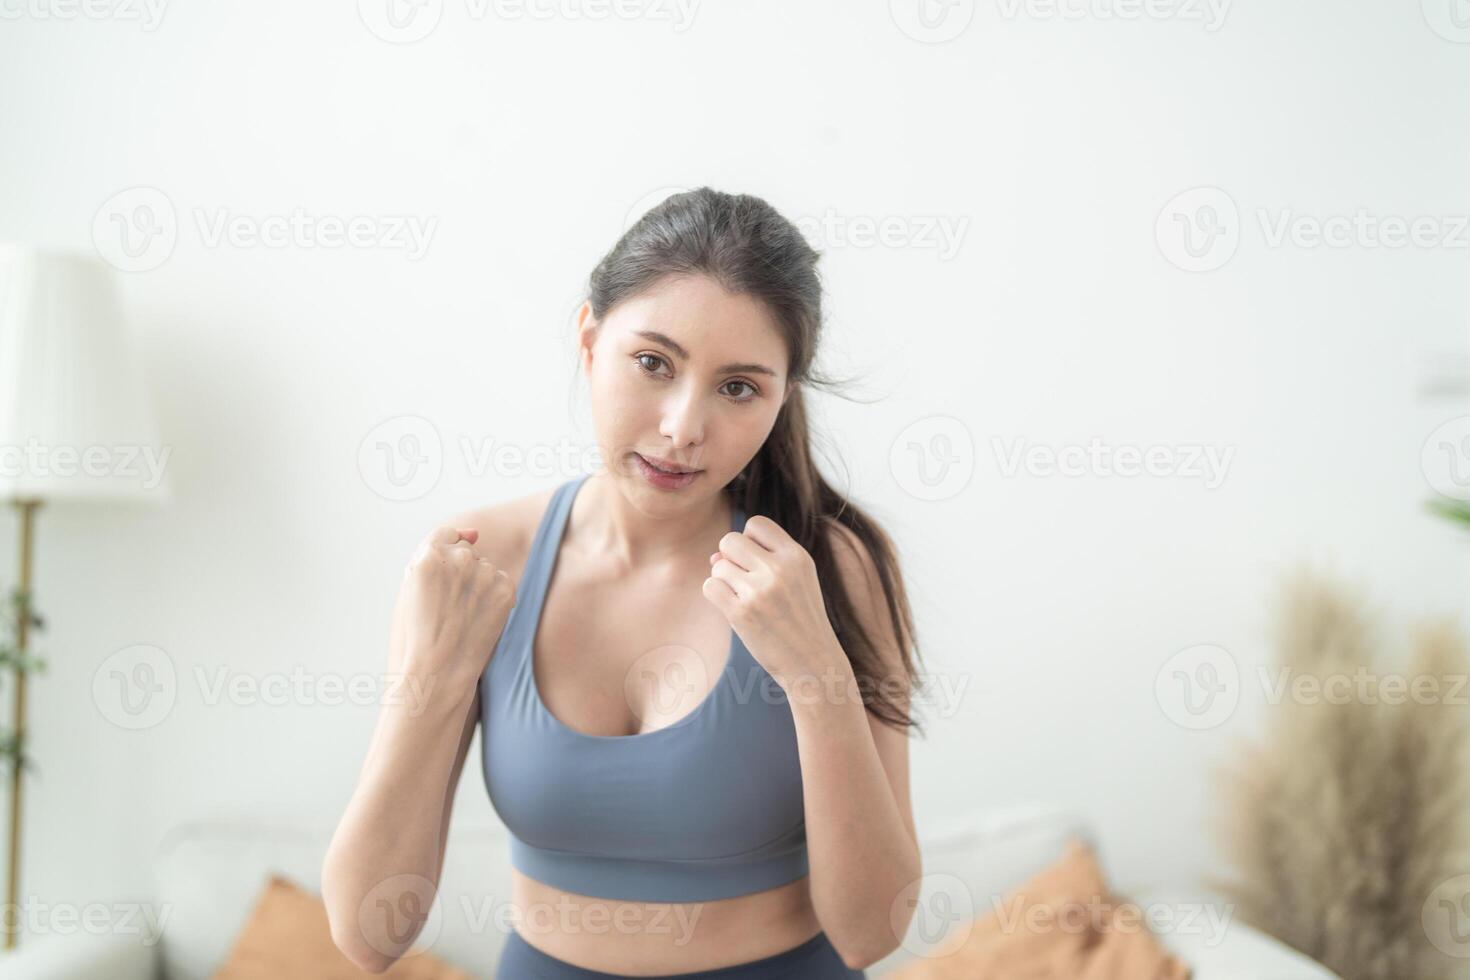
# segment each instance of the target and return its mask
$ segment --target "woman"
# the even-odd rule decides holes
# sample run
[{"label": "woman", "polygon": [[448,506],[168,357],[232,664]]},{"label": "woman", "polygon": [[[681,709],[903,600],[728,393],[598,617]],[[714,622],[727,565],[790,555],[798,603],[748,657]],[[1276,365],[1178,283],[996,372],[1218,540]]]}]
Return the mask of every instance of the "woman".
[{"label": "woman", "polygon": [[496,977],[580,977],[853,978],[896,947],[910,919],[921,869],[908,788],[909,705],[916,682],[912,618],[893,547],[879,526],[822,480],[811,459],[803,386],[820,383],[811,370],[821,318],[817,256],[793,225],[760,199],[703,188],[671,197],[637,222],[595,268],[576,323],[604,468],[545,492],[461,515],[430,534],[410,562],[394,619],[389,665],[438,692],[416,717],[386,704],[357,788],[323,866],[323,888],[337,945],[362,967],[379,972],[404,952],[423,923],[379,921],[396,909],[427,909],[437,887],[454,790],[478,721],[486,789],[511,834],[514,922]]}]

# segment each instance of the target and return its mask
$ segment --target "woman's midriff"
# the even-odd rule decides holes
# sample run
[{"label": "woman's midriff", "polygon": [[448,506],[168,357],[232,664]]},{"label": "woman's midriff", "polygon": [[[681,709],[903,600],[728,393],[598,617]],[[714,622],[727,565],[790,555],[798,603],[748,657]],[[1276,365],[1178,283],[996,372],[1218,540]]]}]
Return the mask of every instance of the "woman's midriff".
[{"label": "woman's midriff", "polygon": [[714,969],[768,957],[800,945],[822,931],[810,901],[809,876],[766,891],[717,900],[683,903],[647,903],[583,896],[547,885],[512,869],[512,903],[516,909],[514,928],[527,943],[554,957],[583,968],[630,975],[660,975]]}]

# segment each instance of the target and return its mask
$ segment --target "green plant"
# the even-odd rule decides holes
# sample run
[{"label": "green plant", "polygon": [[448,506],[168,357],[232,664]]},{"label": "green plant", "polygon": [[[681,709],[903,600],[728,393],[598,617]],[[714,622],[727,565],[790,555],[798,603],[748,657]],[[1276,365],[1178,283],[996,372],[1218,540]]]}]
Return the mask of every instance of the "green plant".
[{"label": "green plant", "polygon": [[[34,610],[30,594],[17,586],[10,590],[8,600],[0,616],[4,627],[0,634],[0,679],[7,670],[17,675],[28,672],[44,672],[46,660],[28,651],[22,652],[20,648],[20,635],[22,624],[28,626],[27,641],[28,648],[30,635],[45,628],[44,619]],[[0,728],[0,758],[11,771],[18,765],[22,771],[33,771],[35,766],[25,750],[24,737],[12,729]]]},{"label": "green plant", "polygon": [[1470,529],[1470,502],[1446,497],[1437,497],[1426,501],[1426,506],[1430,511]]}]

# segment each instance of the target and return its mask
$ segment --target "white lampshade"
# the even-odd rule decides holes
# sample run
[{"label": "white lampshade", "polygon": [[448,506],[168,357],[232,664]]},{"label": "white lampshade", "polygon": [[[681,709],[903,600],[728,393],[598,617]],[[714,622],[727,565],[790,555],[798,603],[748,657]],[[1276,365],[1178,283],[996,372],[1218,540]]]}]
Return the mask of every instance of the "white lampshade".
[{"label": "white lampshade", "polygon": [[66,500],[129,498],[163,502],[171,495],[167,473],[171,448],[160,442],[139,359],[122,316],[113,270],[90,253],[55,252],[20,246],[0,245],[0,497]]}]

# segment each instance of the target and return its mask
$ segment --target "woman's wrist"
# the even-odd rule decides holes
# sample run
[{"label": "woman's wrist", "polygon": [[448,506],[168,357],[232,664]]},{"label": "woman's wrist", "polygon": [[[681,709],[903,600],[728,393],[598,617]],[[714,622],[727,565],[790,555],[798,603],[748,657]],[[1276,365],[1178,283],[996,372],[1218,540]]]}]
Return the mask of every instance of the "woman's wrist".
[{"label": "woman's wrist", "polygon": [[396,685],[400,691],[397,700],[418,712],[433,711],[441,714],[458,712],[461,716],[477,692],[483,668],[466,657],[438,652],[416,652],[411,646],[404,659],[404,667]]}]

